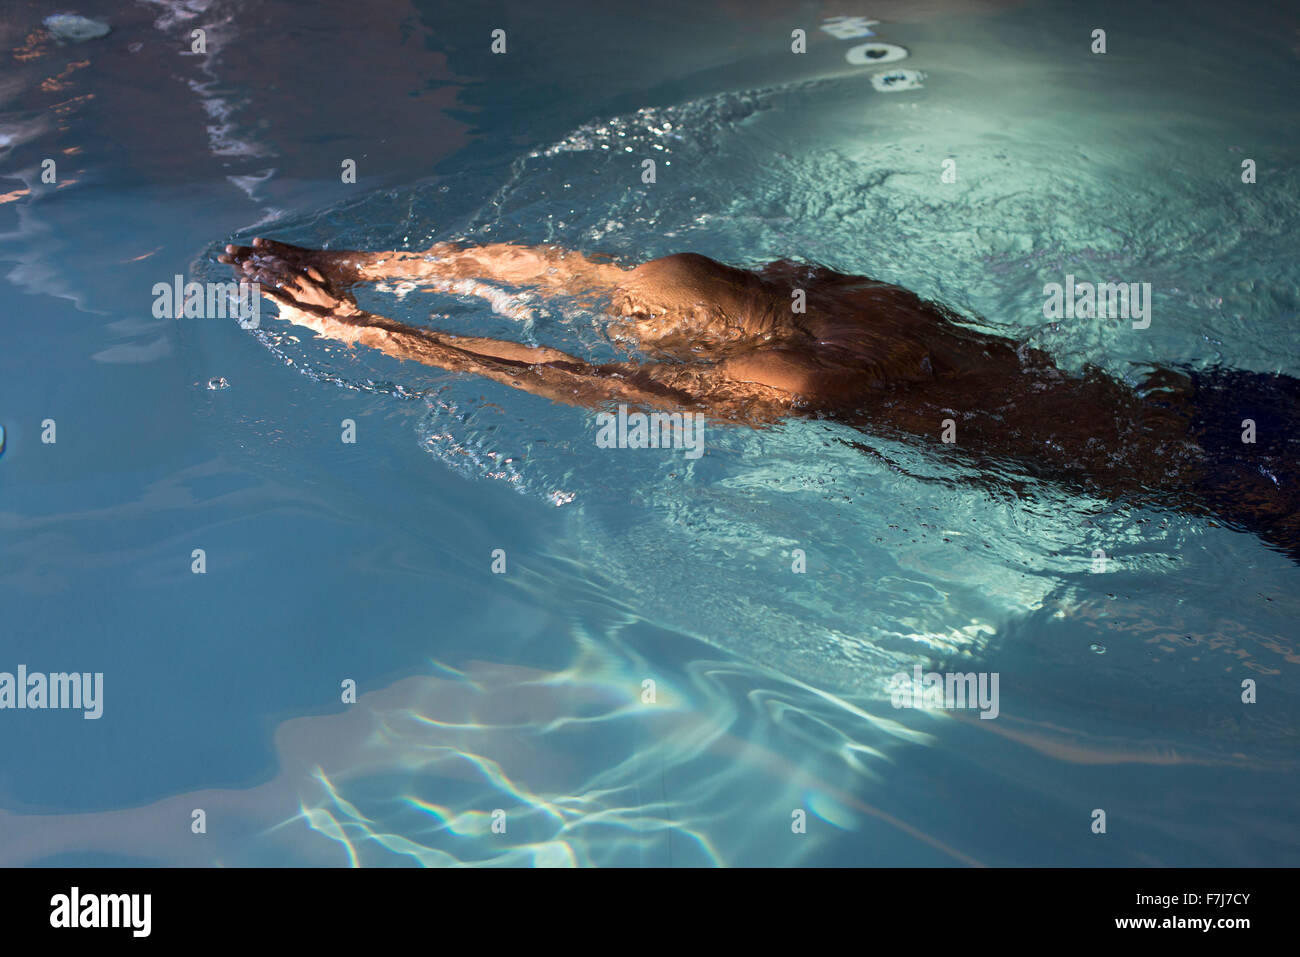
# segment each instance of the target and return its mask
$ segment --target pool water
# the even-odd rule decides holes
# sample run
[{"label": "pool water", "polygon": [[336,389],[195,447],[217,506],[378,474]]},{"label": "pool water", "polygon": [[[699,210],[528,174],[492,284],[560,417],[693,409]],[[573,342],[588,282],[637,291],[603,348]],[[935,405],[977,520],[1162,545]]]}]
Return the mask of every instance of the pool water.
[{"label": "pool water", "polygon": [[[0,353],[1,671],[103,673],[102,713],[0,708],[0,863],[194,865],[1293,865],[1300,862],[1299,568],[1255,537],[1199,517],[1113,503],[937,460],[918,448],[820,421],[706,430],[705,452],[597,447],[597,411],[563,407],[513,389],[341,347],[275,320],[155,319],[155,283],[226,280],[221,245],[258,235],[327,248],[418,249],[440,240],[551,242],[633,263],[687,249],[745,267],[792,256],[896,283],[946,304],[978,328],[1032,342],[1073,372],[1092,365],[1133,382],[1144,362],[1300,374],[1300,124],[1295,123],[1300,20],[1282,5],[1185,5],[1179,18],[1128,3],[739,4],[367,4],[216,0],[79,3],[74,12],[112,26],[107,36],[58,43],[40,25],[54,8],[21,0],[0,18],[9,64],[0,86],[0,255],[8,336]],[[362,306],[411,323],[613,357],[598,303],[387,288],[362,291]],[[1152,284],[1150,328],[1108,318],[1045,319],[1042,287],[1066,278]],[[977,709],[895,708],[893,676],[915,670],[998,676],[996,718]],[[855,64],[848,53],[866,42],[905,47],[905,60]],[[869,37],[820,29],[838,14],[879,20]],[[924,75],[883,91],[871,76],[904,69]],[[807,53],[791,53],[791,30],[806,30]]]}]

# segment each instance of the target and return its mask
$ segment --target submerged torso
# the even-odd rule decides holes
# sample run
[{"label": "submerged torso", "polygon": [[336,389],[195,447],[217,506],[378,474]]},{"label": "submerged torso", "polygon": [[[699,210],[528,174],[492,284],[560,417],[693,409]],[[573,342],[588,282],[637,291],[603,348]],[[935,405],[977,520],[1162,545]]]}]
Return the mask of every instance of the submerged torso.
[{"label": "submerged torso", "polygon": [[1244,386],[1230,376],[1245,376],[1258,404],[1274,402],[1286,435],[1300,434],[1300,383],[1248,373],[1200,376],[1156,367],[1131,385],[1091,368],[1075,374],[1058,369],[1047,353],[966,327],[945,309],[895,285],[783,260],[751,272],[682,253],[639,266],[613,296],[617,319],[610,333],[654,362],[610,372],[649,379],[717,419],[757,426],[795,417],[828,419],[860,430],[925,446],[933,454],[960,460],[996,481],[1015,485],[1032,478],[1127,504],[1149,504],[1222,517],[1262,535],[1300,559],[1300,493],[1291,447],[1245,448],[1228,440],[1206,442],[1206,432],[1232,432],[1240,416],[1228,406]]},{"label": "submerged torso", "polygon": [[715,416],[757,424],[791,416],[828,418],[865,430],[925,442],[946,455],[1007,460],[1029,475],[1088,488],[1106,496],[1159,494],[1159,490],[1194,485],[1203,455],[1189,434],[1187,414],[1170,403],[1151,402],[1132,387],[1094,371],[1075,376],[1059,370],[1045,353],[959,325],[951,314],[901,287],[784,260],[750,273],[687,254],[648,264],[613,299],[619,321],[610,329],[657,362],[655,378],[698,398]]}]

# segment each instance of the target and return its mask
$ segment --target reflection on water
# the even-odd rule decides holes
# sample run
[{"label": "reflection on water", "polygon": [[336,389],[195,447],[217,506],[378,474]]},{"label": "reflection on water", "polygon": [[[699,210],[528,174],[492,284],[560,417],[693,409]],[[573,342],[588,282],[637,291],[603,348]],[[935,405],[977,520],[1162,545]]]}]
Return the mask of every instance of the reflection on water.
[{"label": "reflection on water", "polygon": [[[275,731],[278,774],[254,788],[182,794],[145,807],[96,813],[41,816],[0,813],[0,865],[95,858],[161,864],[378,866],[479,864],[547,866],[598,865],[792,865],[824,863],[982,864],[961,845],[980,845],[958,821],[935,817],[917,798],[941,783],[924,753],[934,748],[942,763],[963,763],[962,752],[977,746],[985,755],[1038,756],[1058,770],[1020,782],[1047,805],[1071,793],[1066,781],[1099,767],[1279,772],[1294,767],[1294,754],[1265,764],[1213,745],[1155,739],[1139,745],[1099,724],[1092,734],[1006,713],[995,721],[935,711],[896,711],[878,702],[855,703],[758,667],[725,660],[695,659],[670,672],[652,659],[673,636],[626,623],[594,636],[576,624],[564,638],[571,660],[553,671],[476,661],[458,669],[432,663],[431,671],[367,693],[340,714],[289,719]],[[962,784],[976,819],[995,785],[974,772]],[[1235,823],[1241,841],[1269,839],[1259,823]],[[205,813],[206,834],[190,832],[195,808]],[[1155,829],[1178,834],[1177,822],[1164,820]],[[807,825],[804,834],[791,829],[800,811]]]},{"label": "reflection on water", "polygon": [[[788,840],[792,812],[801,809],[841,830],[886,826],[956,862],[969,859],[908,823],[865,803],[860,794],[899,747],[924,744],[930,736],[897,720],[896,713],[866,710],[837,697],[736,662],[695,660],[673,675],[658,671],[615,631],[596,638],[576,629],[566,637],[573,658],[565,668],[549,671],[480,662],[459,670],[442,666],[365,695],[342,714],[286,720],[276,732],[279,774],[253,789],[185,794],[141,809],[45,817],[0,816],[4,865],[28,863],[69,852],[115,854],[171,864],[348,864],[713,865],[805,862],[821,854],[834,832],[815,826]],[[188,823],[195,807],[206,812],[207,835],[191,835]],[[768,840],[755,845],[754,829],[766,829],[783,852],[774,861]]]}]

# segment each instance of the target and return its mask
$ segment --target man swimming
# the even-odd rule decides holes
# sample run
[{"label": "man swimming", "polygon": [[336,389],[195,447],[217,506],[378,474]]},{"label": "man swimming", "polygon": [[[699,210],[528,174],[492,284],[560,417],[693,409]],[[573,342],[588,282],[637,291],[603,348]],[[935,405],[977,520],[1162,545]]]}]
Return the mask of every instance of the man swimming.
[{"label": "man swimming", "polygon": [[[250,246],[229,245],[219,258],[279,305],[280,317],[329,338],[454,372],[469,372],[564,403],[591,408],[617,402],[664,410],[705,413],[714,419],[756,427],[790,417],[829,418],[859,429],[929,446],[934,451],[1112,499],[1213,515],[1256,532],[1300,562],[1300,488],[1295,467],[1300,430],[1300,380],[1231,370],[1201,373],[1154,367],[1134,388],[1091,368],[1078,376],[1061,371],[1043,351],[964,327],[949,311],[894,285],[785,260],[748,272],[693,253],[674,254],[629,269],[553,246],[438,244],[423,253],[310,250],[259,238]],[[392,280],[490,295],[489,282],[579,298],[606,308],[610,338],[633,354],[628,361],[596,364],[553,349],[488,338],[454,336],[361,311],[349,291],[357,284]],[[1244,419],[1255,422],[1253,443],[1241,440]]]}]

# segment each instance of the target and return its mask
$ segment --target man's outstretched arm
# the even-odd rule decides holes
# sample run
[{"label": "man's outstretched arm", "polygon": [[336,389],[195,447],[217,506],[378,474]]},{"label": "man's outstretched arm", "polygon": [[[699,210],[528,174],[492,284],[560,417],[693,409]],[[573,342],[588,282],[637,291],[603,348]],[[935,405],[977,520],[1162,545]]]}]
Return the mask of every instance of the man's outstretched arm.
[{"label": "man's outstretched arm", "polygon": [[220,260],[231,263],[242,276],[259,284],[263,294],[277,303],[281,318],[348,345],[362,344],[392,357],[450,371],[471,373],[572,406],[596,407],[613,401],[653,408],[683,411],[701,408],[698,397],[662,381],[660,364],[619,363],[592,365],[558,350],[481,337],[456,337],[362,311],[351,300],[334,295],[314,266],[297,266],[262,247],[232,247]]},{"label": "man's outstretched arm", "polygon": [[325,250],[309,249],[255,237],[251,247],[229,246],[221,261],[233,263],[263,259],[279,261],[327,286],[334,287],[336,292],[359,283],[386,281],[436,282],[467,279],[533,288],[543,292],[571,295],[598,295],[611,293],[630,272],[614,264],[597,262],[581,253],[554,246],[531,246],[497,243],[478,246],[441,243],[424,252]]}]

